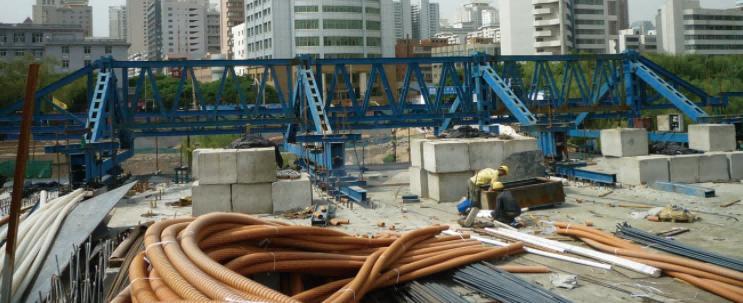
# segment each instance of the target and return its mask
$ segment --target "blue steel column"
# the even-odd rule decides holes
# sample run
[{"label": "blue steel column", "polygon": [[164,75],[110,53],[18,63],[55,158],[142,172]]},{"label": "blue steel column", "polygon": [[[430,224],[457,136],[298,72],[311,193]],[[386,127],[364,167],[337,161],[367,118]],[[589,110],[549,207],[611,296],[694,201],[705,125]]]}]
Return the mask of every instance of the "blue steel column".
[{"label": "blue steel column", "polygon": [[634,68],[632,60],[629,56],[623,60],[624,70],[625,91],[626,97],[625,101],[626,105],[630,106],[631,110],[628,114],[628,122],[631,128],[634,123],[633,118],[635,118],[639,111],[639,100],[637,99],[634,72],[633,70]]}]

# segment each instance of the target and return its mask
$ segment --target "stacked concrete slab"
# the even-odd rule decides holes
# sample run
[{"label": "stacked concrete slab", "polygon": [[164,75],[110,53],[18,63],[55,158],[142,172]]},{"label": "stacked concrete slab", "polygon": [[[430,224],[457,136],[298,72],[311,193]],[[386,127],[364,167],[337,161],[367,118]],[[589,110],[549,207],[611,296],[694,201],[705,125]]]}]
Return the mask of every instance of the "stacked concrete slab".
[{"label": "stacked concrete slab", "polygon": [[689,126],[688,134],[689,140],[689,148],[706,152],[730,152],[736,150],[736,138],[735,127],[730,124],[695,124]]},{"label": "stacked concrete slab", "polygon": [[512,154],[539,150],[535,138],[527,138],[512,140],[503,140],[495,138],[473,138],[471,139],[412,140],[411,147],[410,187],[412,193],[427,197],[439,202],[455,202],[467,195],[467,180],[473,176],[476,171],[486,168],[497,168]]},{"label": "stacked concrete slab", "polygon": [[303,173],[299,179],[285,180],[279,180],[272,183],[271,194],[273,201],[273,212],[275,213],[299,210],[304,209],[312,205],[312,192],[311,183],[308,174]]},{"label": "stacked concrete slab", "polygon": [[256,214],[273,212],[272,184],[276,179],[276,162],[273,148],[255,148],[242,150],[228,149],[201,149],[193,152],[193,166],[196,172],[193,176],[199,180],[192,185],[193,215],[201,215],[212,212],[236,212]]},{"label": "stacked concrete slab", "polygon": [[646,129],[630,128],[618,128],[616,129],[608,129],[602,130],[600,134],[601,150],[602,154],[607,157],[628,157],[648,155],[649,151],[648,133]]}]

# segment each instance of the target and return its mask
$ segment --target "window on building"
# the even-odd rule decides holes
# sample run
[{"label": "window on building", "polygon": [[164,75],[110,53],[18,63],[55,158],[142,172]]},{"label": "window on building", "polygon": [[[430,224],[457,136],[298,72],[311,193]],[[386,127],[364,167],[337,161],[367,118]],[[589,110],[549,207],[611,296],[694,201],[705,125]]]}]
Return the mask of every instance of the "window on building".
[{"label": "window on building", "polygon": [[32,36],[32,42],[35,43],[39,43],[43,42],[43,33],[33,33]]},{"label": "window on building", "polygon": [[91,47],[89,46],[85,46],[84,49],[84,54],[90,54],[91,52]]},{"label": "window on building", "polygon": [[0,33],[0,43],[7,43],[7,34],[5,33]]},{"label": "window on building", "polygon": [[0,50],[0,57],[4,57],[7,56],[7,51],[5,50]]},{"label": "window on building", "polygon": [[91,65],[91,60],[87,59],[89,60],[84,60],[84,65],[87,66]]},{"label": "window on building", "polygon": [[14,33],[13,40],[14,43],[25,43],[25,33]]},{"label": "window on building", "polygon": [[295,13],[304,13],[319,12],[319,7],[317,6],[295,6]]},{"label": "window on building", "polygon": [[42,51],[44,50],[34,50],[33,52],[33,56],[37,58],[39,58],[43,57],[44,52]]},{"label": "window on building", "polygon": [[323,12],[329,12],[350,13],[361,13],[362,11],[362,7],[358,6],[354,6],[334,5],[324,5],[322,8]]},{"label": "window on building", "polygon": [[62,60],[62,67],[66,69],[70,67],[70,63],[69,60]]},{"label": "window on building", "polygon": [[381,28],[381,22],[377,21],[373,21],[367,20],[366,23],[366,29],[369,30],[380,30]]},{"label": "window on building", "polygon": [[70,49],[69,46],[62,46],[61,48],[61,52],[64,54],[68,54],[70,53]]},{"label": "window on building", "polygon": [[367,42],[367,46],[381,46],[381,38],[377,37],[368,37],[366,38]]},{"label": "window on building", "polygon": [[319,37],[296,37],[295,42],[297,47],[306,46],[319,46]]},{"label": "window on building", "polygon": [[324,39],[324,46],[363,46],[363,37],[347,37],[339,36],[341,37],[325,36]]},{"label": "window on building", "polygon": [[112,52],[112,46],[105,46],[105,54],[111,54]]},{"label": "window on building", "polygon": [[381,13],[379,8],[371,7],[366,7],[366,13],[369,14],[379,14]]},{"label": "window on building", "polygon": [[363,24],[361,20],[351,20],[329,19],[324,19],[323,22],[323,28],[326,29],[362,29],[362,24]]},{"label": "window on building", "polygon": [[15,52],[15,56],[21,57],[25,55],[25,52],[22,50],[16,50]]},{"label": "window on building", "polygon": [[315,19],[310,19],[312,20],[295,20],[295,29],[319,29],[319,20]]}]

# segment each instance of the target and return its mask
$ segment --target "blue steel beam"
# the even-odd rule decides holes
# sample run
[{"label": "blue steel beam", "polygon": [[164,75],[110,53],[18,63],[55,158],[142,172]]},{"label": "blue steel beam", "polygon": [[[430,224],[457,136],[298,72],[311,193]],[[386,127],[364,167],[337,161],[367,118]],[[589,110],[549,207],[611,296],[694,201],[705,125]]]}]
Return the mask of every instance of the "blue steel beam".
[{"label": "blue steel beam", "polygon": [[702,109],[694,103],[645,65],[641,63],[630,63],[630,67],[635,75],[644,81],[655,90],[662,95],[677,107],[678,109],[692,120],[696,122],[703,118],[707,118],[708,114]]},{"label": "blue steel beam", "polygon": [[489,86],[491,90],[495,93],[519,122],[523,126],[534,126],[538,121],[535,117],[518,97],[513,92],[490,66],[481,65],[479,68],[479,73],[483,79]]}]

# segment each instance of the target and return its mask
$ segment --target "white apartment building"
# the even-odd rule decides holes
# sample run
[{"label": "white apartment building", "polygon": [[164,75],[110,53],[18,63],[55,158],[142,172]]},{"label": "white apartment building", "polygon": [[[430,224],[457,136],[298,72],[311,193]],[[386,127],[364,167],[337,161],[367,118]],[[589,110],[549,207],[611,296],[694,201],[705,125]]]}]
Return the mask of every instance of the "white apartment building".
[{"label": "white apartment building", "polygon": [[32,15],[34,24],[50,24],[77,25],[82,27],[86,37],[92,36],[93,30],[92,6],[88,5],[88,0],[36,0],[36,4],[33,5]]},{"label": "white apartment building", "polygon": [[[394,57],[395,38],[394,17],[394,8],[391,0],[245,0],[245,46],[235,44],[232,51],[237,54],[244,50],[246,59],[293,58],[302,54],[307,54],[317,58],[339,58]],[[234,26],[232,34],[236,34]]]},{"label": "white apartment building", "polygon": [[146,57],[147,50],[147,32],[146,28],[148,19],[147,18],[147,11],[151,0],[126,0],[127,20],[127,40],[130,44],[129,52],[131,56],[140,58],[142,57]]},{"label": "white apartment building", "polygon": [[707,55],[730,54],[743,54],[743,11],[736,9],[712,9],[702,8],[699,0],[668,0],[659,11],[656,17],[656,24],[658,35],[658,44],[659,52],[674,54],[702,54]]},{"label": "white apartment building", "polygon": [[109,6],[109,38],[115,39],[128,40],[127,29],[127,10],[125,6]]},{"label": "white apartment building", "polygon": [[234,44],[234,39],[231,35],[231,28],[245,22],[245,9],[244,0],[220,0],[220,47],[221,53],[231,60],[234,56],[231,46]]},{"label": "white apartment building", "polygon": [[573,52],[596,53],[609,53],[613,51],[609,41],[617,39],[620,27],[624,25],[628,26],[627,0],[535,0],[531,1],[515,0],[502,0],[500,14],[502,53],[506,55],[534,55],[568,54]]},{"label": "white apartment building", "polygon": [[208,34],[207,30],[208,22],[208,0],[152,0],[147,12],[147,44],[149,60],[161,60],[167,58],[201,59],[208,53]]},{"label": "white apartment building", "polygon": [[620,30],[617,40],[612,40],[611,42],[613,51],[614,49],[616,53],[621,53],[631,49],[639,52],[651,52],[653,53],[657,51],[657,38],[654,30],[649,31],[645,34],[641,29],[635,28]]},{"label": "white apartment building", "polygon": [[401,0],[393,2],[394,7],[395,29],[395,37],[397,40],[404,39],[409,39],[413,37],[412,8],[409,0]]}]

